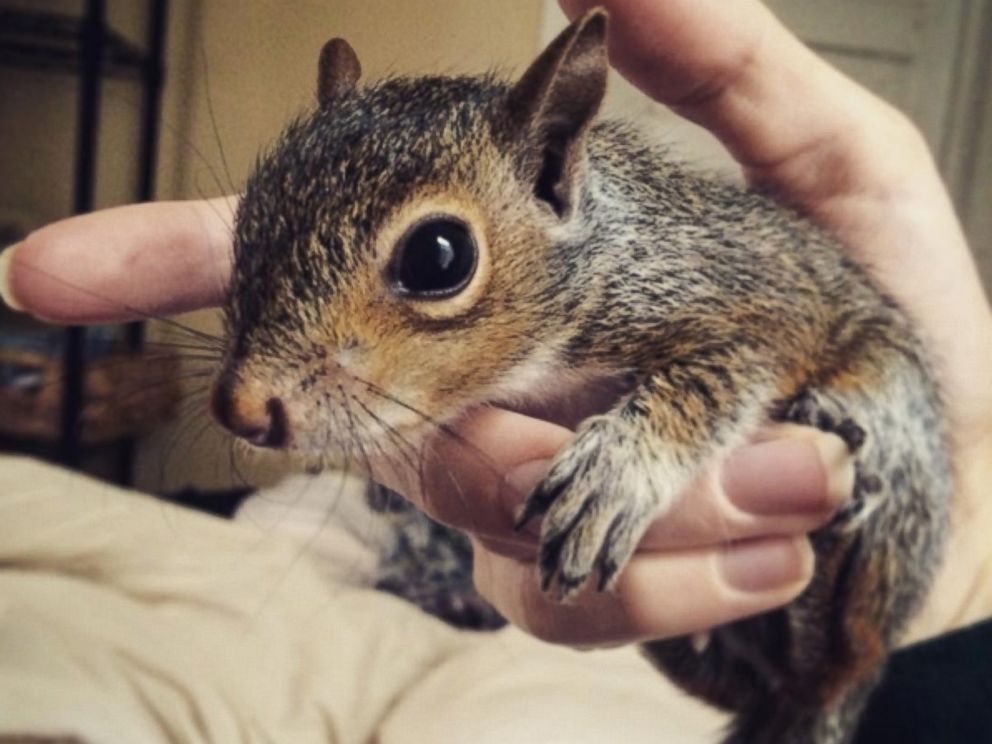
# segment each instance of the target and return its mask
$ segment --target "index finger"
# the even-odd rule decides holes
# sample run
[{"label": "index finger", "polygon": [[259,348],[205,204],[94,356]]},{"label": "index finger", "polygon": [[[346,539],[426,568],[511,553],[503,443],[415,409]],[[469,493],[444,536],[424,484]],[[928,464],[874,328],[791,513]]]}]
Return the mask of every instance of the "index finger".
[{"label": "index finger", "polygon": [[[714,463],[680,497],[672,509],[646,532],[640,547],[645,551],[703,547],[739,539],[806,533],[822,525],[851,494],[855,471],[846,444],[834,435],[791,425],[779,425],[765,430],[765,437],[737,449],[720,464]],[[538,531],[536,525],[518,535],[515,525],[518,508],[548,469],[551,459],[574,437],[571,429],[499,408],[482,408],[442,431],[413,456],[371,457],[368,462],[376,480],[410,499],[437,520],[472,533],[495,552],[522,556],[532,551]]]},{"label": "index finger", "polygon": [[547,467],[547,462],[573,435],[572,431],[558,425],[499,408],[483,408],[473,412],[454,426],[444,427],[418,451],[406,453],[418,457],[373,457],[370,463],[376,481],[404,495],[437,520],[479,536],[506,539],[513,539],[514,510],[526,493],[517,483],[519,477],[532,478]]},{"label": "index finger", "polygon": [[217,305],[222,301],[231,269],[231,226],[237,197],[223,197],[207,200],[148,203],[115,208],[70,218],[42,228],[2,253],[3,270],[0,274],[0,291],[8,305],[55,323],[80,324],[147,319]]}]

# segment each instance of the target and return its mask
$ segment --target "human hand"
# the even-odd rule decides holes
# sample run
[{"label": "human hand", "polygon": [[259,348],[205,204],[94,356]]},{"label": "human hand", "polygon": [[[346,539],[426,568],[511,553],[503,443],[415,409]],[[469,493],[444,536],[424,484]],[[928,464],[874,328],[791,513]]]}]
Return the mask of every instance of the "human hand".
[{"label": "human hand", "polygon": [[[728,488],[721,488],[718,468],[706,474],[674,513],[653,528],[613,594],[585,594],[577,605],[562,606],[540,594],[532,559],[537,540],[535,534],[517,535],[512,528],[514,511],[554,454],[571,436],[569,429],[511,412],[488,409],[460,423],[458,439],[442,436],[424,450],[432,456],[421,474],[383,467],[379,479],[405,494],[435,516],[472,534],[476,545],[475,567],[478,586],[505,614],[537,636],[563,642],[599,644],[683,634],[707,628],[786,603],[802,590],[812,571],[812,554],[802,535],[823,523],[850,491],[854,472],[843,444],[835,437],[793,427],[780,427],[775,433],[780,441],[759,442],[736,455],[723,471]],[[229,204],[219,201],[148,204],[119,208],[64,221],[38,231],[7,255],[10,296],[26,310],[52,321],[68,323],[113,321],[192,309],[221,302],[230,267]],[[693,602],[658,602],[658,597],[683,597],[691,591]],[[777,477],[769,488],[768,465],[772,463]]]},{"label": "human hand", "polygon": [[[963,392],[951,398],[955,429],[966,443],[977,439],[989,395],[975,384],[989,370],[989,313],[945,194],[918,135],[900,116],[825,66],[779,28],[759,3],[613,1],[614,62],[648,92],[715,131],[738,157],[752,181],[770,187],[836,231],[921,321],[927,335],[953,324],[975,329],[971,344],[936,345],[946,388]],[[779,430],[784,437],[742,449],[716,478],[717,465],[671,515],[653,528],[613,594],[586,593],[575,606],[559,606],[540,595],[530,559],[534,536],[512,534],[512,510],[539,476],[544,463],[569,438],[568,430],[509,412],[487,410],[463,421],[458,430],[488,460],[484,466],[449,439],[439,439],[423,482],[402,473],[384,474],[432,514],[475,534],[477,580],[481,590],[512,620],[544,638],[565,642],[598,643],[677,635],[717,625],[788,602],[802,589],[811,572],[811,555],[802,535],[822,523],[850,489],[851,468],[835,440],[825,434]],[[60,322],[90,322],[173,312],[220,302],[229,267],[230,237],[216,203],[191,202],[128,207],[66,221],[37,232],[8,257],[10,294],[30,312]],[[947,295],[933,286],[954,286],[955,307],[945,309]],[[968,349],[983,349],[978,363],[961,364]],[[71,265],[69,284],[50,278]],[[593,3],[565,3],[572,14]],[[743,587],[727,582],[735,570]],[[692,602],[671,601],[691,593]]]},{"label": "human hand", "polygon": [[601,4],[611,11],[611,62],[648,95],[715,133],[741,165],[748,181],[790,203],[839,237],[851,254],[917,323],[935,361],[949,419],[956,479],[951,542],[927,604],[905,640],[916,640],[992,616],[992,552],[987,537],[992,527],[992,500],[985,496],[992,471],[992,314],[954,210],[922,135],[906,117],[826,64],[799,42],[756,0],[561,0],[564,10],[573,17]]}]

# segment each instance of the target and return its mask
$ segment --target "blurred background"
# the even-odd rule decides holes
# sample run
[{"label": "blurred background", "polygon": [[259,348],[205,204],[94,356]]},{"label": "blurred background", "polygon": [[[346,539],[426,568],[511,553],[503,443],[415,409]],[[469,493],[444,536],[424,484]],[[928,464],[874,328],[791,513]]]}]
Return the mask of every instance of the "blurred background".
[{"label": "blurred background", "polygon": [[[76,212],[146,199],[186,199],[229,193],[241,186],[258,150],[274,139],[287,119],[313,102],[318,50],[331,35],[347,37],[360,56],[366,80],[393,73],[519,71],[566,22],[553,0],[456,1],[452,0],[200,0],[0,0],[0,246],[12,243],[32,229]],[[161,339],[180,340],[167,325],[153,320],[142,327],[93,329],[70,335],[5,311],[0,314],[0,449],[35,453],[158,493],[185,488],[226,489],[242,481],[271,482],[286,468],[281,460],[246,462],[206,417],[200,363],[181,361]],[[807,42],[837,66],[908,113],[928,138],[963,220],[987,287],[992,281],[992,0],[774,0],[768,5]],[[736,169],[713,139],[616,79],[610,89],[609,110],[645,122],[699,168],[737,179]],[[218,333],[217,314],[203,311],[177,319],[201,332]]]}]

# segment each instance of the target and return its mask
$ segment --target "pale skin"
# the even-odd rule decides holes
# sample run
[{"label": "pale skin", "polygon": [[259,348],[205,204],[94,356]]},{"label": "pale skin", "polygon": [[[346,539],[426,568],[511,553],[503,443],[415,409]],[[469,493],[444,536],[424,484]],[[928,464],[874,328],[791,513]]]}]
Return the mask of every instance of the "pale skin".
[{"label": "pale skin", "polygon": [[[992,466],[992,315],[958,222],[924,141],[906,118],[822,62],[790,35],[757,0],[562,0],[571,18],[598,4],[611,10],[610,60],[644,92],[715,133],[741,165],[749,181],[768,189],[831,229],[916,320],[936,360],[950,419],[956,473],[953,539],[925,608],[905,641],[922,640],[992,616],[992,500],[987,495]],[[825,522],[849,495],[853,476],[850,460],[837,438],[797,427],[772,427],[703,475],[674,511],[654,525],[612,593],[588,592],[565,607],[540,594],[532,562],[537,532],[513,533],[513,511],[572,432],[555,424],[492,408],[471,414],[459,424],[459,433],[487,456],[484,468],[469,449],[441,436],[431,449],[444,464],[428,463],[426,479],[386,470],[379,475],[440,520],[469,530],[476,546],[476,584],[506,617],[539,637],[561,643],[608,644],[694,633],[784,604],[800,593],[814,570],[806,534]],[[83,323],[168,314],[218,304],[230,269],[229,206],[196,201],[129,206],[64,221],[37,231],[7,256],[6,295],[26,311],[56,322]],[[75,290],[54,280],[68,265]]]}]

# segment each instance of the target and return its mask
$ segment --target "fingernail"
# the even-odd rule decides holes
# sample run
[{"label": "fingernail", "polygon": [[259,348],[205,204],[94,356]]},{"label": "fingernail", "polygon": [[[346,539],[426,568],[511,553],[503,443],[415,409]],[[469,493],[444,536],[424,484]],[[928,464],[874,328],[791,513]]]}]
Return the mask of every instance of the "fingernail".
[{"label": "fingernail", "polygon": [[0,251],[0,299],[12,310],[23,312],[24,308],[14,299],[11,288],[10,277],[10,270],[12,263],[15,250],[21,245],[16,243]]},{"label": "fingernail", "polygon": [[758,515],[797,515],[832,512],[849,499],[854,486],[854,465],[853,458],[844,442],[834,434],[814,433],[807,437],[790,437],[744,446],[732,454],[723,465],[721,482],[729,500],[743,511]]},{"label": "fingernail", "polygon": [[803,537],[792,540],[780,539],[763,540],[736,544],[727,549],[720,558],[720,571],[727,584],[738,590],[748,592],[763,592],[792,585],[810,575],[813,557],[809,542]]}]

